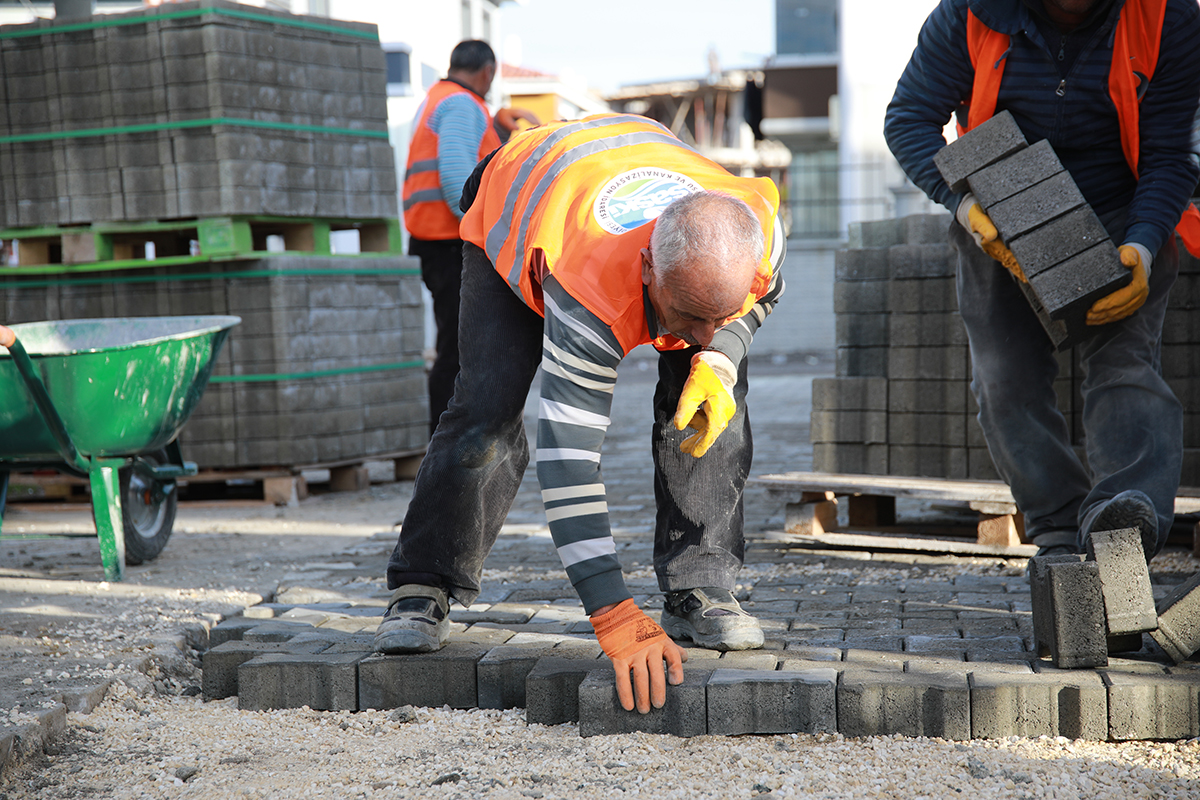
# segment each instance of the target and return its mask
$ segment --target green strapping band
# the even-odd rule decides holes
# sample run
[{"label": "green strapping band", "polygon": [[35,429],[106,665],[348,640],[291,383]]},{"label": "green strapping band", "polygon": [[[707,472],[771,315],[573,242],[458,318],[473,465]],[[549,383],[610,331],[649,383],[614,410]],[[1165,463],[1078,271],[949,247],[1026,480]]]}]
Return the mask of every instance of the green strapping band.
[{"label": "green strapping band", "polygon": [[387,140],[389,136],[388,131],[381,131],[236,118],[232,117],[221,117],[157,123],[151,123],[100,128],[78,129],[12,135],[0,137],[0,144],[31,142],[149,132],[223,125],[289,131],[357,136]]},{"label": "green strapping band", "polygon": [[[414,268],[386,269],[349,269],[277,270],[251,270],[235,272],[217,272],[171,275],[141,275],[114,277],[99,277],[17,281],[7,282],[0,280],[0,289],[42,288],[52,286],[109,285],[116,284],[170,282],[189,280],[214,280],[232,278],[256,278],[282,276],[318,277],[360,275],[419,275],[421,270]],[[0,279],[4,273],[0,271]]]},{"label": "green strapping band", "polygon": [[317,371],[275,374],[249,375],[220,375],[210,377],[209,383],[271,382],[289,380],[308,379],[360,373],[408,369],[425,366],[425,361],[414,361]]},{"label": "green strapping band", "polygon": [[283,18],[253,12],[220,8],[202,8],[179,11],[170,11],[131,17],[120,15],[102,15],[88,22],[72,23],[0,33],[0,39],[29,37],[57,33],[64,33],[139,24],[162,20],[180,19],[212,14],[304,29],[336,33],[377,42],[378,33],[349,29],[334,25]]}]

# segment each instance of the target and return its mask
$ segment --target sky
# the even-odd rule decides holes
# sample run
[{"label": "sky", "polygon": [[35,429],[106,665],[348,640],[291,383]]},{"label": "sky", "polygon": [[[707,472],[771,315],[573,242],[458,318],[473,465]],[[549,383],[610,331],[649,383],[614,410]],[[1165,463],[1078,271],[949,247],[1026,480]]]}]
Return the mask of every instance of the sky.
[{"label": "sky", "polygon": [[715,47],[721,69],[761,66],[764,59],[774,52],[774,0],[604,0],[510,0],[501,6],[502,59],[511,63],[518,56],[519,65],[569,79],[579,77],[588,87],[605,93],[623,85],[708,75],[708,50]]}]

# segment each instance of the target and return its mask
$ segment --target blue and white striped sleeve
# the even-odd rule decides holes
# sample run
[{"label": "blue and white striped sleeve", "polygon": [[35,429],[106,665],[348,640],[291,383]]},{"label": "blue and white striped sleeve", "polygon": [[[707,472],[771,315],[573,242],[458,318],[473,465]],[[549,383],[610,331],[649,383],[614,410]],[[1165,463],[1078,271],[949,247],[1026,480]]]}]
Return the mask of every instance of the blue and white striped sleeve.
[{"label": "blue and white striped sleeve", "polygon": [[477,163],[480,145],[489,123],[487,116],[473,99],[465,93],[460,93],[448,97],[439,104],[429,120],[429,127],[438,136],[438,172],[443,198],[455,216],[461,219],[464,213],[459,206],[463,186]]},{"label": "blue and white striped sleeve", "polygon": [[631,597],[622,576],[610,527],[606,494],[600,467],[600,450],[608,427],[618,364],[625,355],[610,328],[563,290],[553,276],[548,276],[542,286],[545,310],[541,390],[536,450],[537,472],[552,538],[563,564],[588,613]]}]

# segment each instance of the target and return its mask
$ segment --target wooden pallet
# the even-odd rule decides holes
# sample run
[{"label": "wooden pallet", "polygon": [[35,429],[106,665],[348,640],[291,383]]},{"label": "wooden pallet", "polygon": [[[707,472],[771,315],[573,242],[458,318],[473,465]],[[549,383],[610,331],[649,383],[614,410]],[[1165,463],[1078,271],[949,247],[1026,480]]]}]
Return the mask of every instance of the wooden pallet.
[{"label": "wooden pallet", "polygon": [[850,530],[895,528],[896,524],[896,498],[917,499],[970,509],[979,515],[975,530],[976,544],[991,547],[1018,547],[1027,543],[1023,538],[1023,520],[1007,485],[998,481],[968,481],[910,477],[810,472],[792,472],[766,475],[750,480],[771,490],[798,496],[798,502],[788,502],[785,513],[785,533],[818,538],[833,533],[837,525],[838,498],[847,497]]},{"label": "wooden pallet", "polygon": [[[358,233],[360,254],[368,257],[401,253],[399,222],[395,219],[372,219],[360,220],[240,215],[235,216],[130,222],[99,222],[88,225],[0,229],[0,240],[16,240],[18,261],[5,274],[19,274],[22,268],[43,268],[54,265],[83,265],[115,268],[200,262],[213,258],[260,257],[280,254],[332,255],[331,233],[355,229]],[[277,237],[277,242],[268,242],[269,237]]]},{"label": "wooden pallet", "polygon": [[[255,469],[202,469],[195,475],[178,480],[184,499],[243,499],[246,494],[261,495],[263,500],[278,505],[295,505],[308,496],[308,482],[303,473],[317,470],[328,470],[330,475],[328,486],[332,492],[364,490],[370,486],[370,479],[366,462],[392,461],[395,481],[413,480],[425,453],[424,447],[335,462],[292,466],[268,466]],[[14,504],[30,501],[90,502],[86,479],[63,473],[25,473],[15,472],[11,479],[10,502]]]},{"label": "wooden pallet", "polygon": [[[812,547],[818,546],[1006,556],[1030,556],[1037,551],[1024,537],[1023,518],[1007,485],[1002,482],[814,472],[789,472],[750,478],[750,482],[799,499],[785,505],[785,531],[765,534],[766,541]],[[978,514],[973,532],[966,529],[924,527],[925,535],[918,535],[897,525],[896,498],[923,500],[940,505],[968,509]],[[1200,515],[1200,487],[1180,487],[1175,503],[1176,515]],[[848,506],[848,529],[837,529],[839,498],[845,498]],[[1200,556],[1200,521],[1194,526],[1192,544],[1195,553]]]}]

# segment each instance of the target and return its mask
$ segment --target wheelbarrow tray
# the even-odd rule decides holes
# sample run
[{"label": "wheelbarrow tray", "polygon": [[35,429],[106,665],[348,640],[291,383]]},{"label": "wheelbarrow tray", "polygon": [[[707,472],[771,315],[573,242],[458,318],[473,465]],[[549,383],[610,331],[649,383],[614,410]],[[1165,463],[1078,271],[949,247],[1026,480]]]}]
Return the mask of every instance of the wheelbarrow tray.
[{"label": "wheelbarrow tray", "polygon": [[[80,455],[96,458],[117,458],[157,451],[176,438],[197,404],[207,384],[217,352],[239,318],[231,316],[193,316],[47,321],[13,325]],[[6,348],[0,349],[0,463],[39,464],[62,462],[61,451]]]}]

